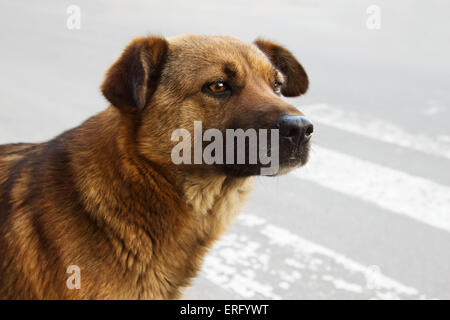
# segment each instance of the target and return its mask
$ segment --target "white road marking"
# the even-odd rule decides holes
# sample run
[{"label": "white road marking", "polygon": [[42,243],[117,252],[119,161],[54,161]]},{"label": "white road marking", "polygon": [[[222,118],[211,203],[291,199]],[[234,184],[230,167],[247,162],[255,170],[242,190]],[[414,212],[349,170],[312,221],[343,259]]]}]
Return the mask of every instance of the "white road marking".
[{"label": "white road marking", "polygon": [[[412,299],[424,298],[416,289],[402,284],[384,275],[380,272],[374,273],[372,268],[363,265],[329,249],[302,238],[285,229],[276,226],[257,216],[248,214],[243,214],[238,217],[235,232],[226,235],[218,241],[210,254],[206,257],[202,272],[205,277],[219,286],[244,298],[265,298],[272,299],[291,298],[303,299],[308,298],[360,298],[397,299],[405,298]],[[251,240],[247,235],[252,234]]]},{"label": "white road marking", "polygon": [[303,168],[292,173],[296,177],[308,180],[335,191],[370,202],[389,211],[406,216],[440,229],[450,232],[450,187],[436,183],[421,177],[415,176],[387,167],[314,145],[309,163]]},{"label": "white road marking", "polygon": [[450,159],[450,141],[446,141],[442,136],[433,137],[422,134],[414,134],[407,132],[403,129],[383,119],[348,111],[344,111],[338,108],[330,106],[326,104],[318,104],[314,105],[306,105],[301,108],[302,112],[314,122],[321,123],[342,130],[384,142],[411,149],[432,155],[445,158]]}]

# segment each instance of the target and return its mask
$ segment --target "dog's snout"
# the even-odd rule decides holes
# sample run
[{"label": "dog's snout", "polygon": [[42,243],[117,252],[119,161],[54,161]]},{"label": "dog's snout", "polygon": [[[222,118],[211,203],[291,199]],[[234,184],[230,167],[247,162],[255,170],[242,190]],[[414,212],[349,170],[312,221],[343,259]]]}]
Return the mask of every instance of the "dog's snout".
[{"label": "dog's snout", "polygon": [[313,124],[306,118],[302,116],[292,115],[285,115],[280,117],[277,121],[277,126],[279,130],[280,137],[292,138],[296,141],[309,140],[311,137],[314,130]]}]

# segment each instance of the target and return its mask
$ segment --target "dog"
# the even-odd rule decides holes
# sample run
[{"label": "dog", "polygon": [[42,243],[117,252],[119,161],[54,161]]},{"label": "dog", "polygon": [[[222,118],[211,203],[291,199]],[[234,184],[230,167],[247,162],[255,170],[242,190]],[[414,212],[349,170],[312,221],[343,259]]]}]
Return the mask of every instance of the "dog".
[{"label": "dog", "polygon": [[[76,127],[47,142],[34,144],[19,143],[0,146],[0,299],[178,299],[200,268],[203,257],[211,246],[228,227],[244,205],[252,189],[253,176],[259,175],[263,164],[233,164],[226,163],[174,164],[170,156],[176,143],[171,136],[175,129],[182,128],[193,134],[194,121],[202,121],[203,129],[216,128],[223,132],[228,128],[279,129],[279,171],[272,175],[280,175],[307,163],[313,126],[298,109],[281,99],[281,95],[288,97],[300,96],[307,91],[309,83],[305,70],[292,53],[277,43],[260,38],[250,45],[230,36],[184,35],[171,38],[152,36],[137,38],[131,42],[107,72],[100,90],[110,104],[108,108]],[[78,277],[70,279],[76,272]]]}]

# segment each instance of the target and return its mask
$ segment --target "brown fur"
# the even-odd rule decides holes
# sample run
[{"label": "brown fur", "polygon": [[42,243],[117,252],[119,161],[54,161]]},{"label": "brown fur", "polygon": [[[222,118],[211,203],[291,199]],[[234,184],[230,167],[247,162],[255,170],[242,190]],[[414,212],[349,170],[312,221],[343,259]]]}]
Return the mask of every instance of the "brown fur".
[{"label": "brown fur", "polygon": [[[188,35],[170,39],[156,37],[140,38],[133,41],[107,73],[101,90],[112,106],[80,125],[47,142],[39,144],[13,144],[0,146],[0,299],[177,299],[200,268],[203,256],[214,241],[226,230],[247,199],[252,186],[251,174],[246,169],[234,168],[230,171],[219,166],[197,165],[173,165],[169,155],[175,143],[170,140],[171,132],[177,128],[185,128],[192,132],[194,119],[203,121],[204,128],[251,127],[270,127],[273,119],[285,113],[300,114],[295,108],[285,103],[273,92],[270,84],[277,78],[287,77],[283,93],[290,96],[306,92],[308,81],[303,69],[286,49],[266,41],[255,42],[257,46],[245,44],[231,37]],[[217,101],[201,92],[202,83],[218,76],[232,78],[236,93],[226,101]],[[66,269],[70,264],[81,267],[81,289],[68,290]]]}]

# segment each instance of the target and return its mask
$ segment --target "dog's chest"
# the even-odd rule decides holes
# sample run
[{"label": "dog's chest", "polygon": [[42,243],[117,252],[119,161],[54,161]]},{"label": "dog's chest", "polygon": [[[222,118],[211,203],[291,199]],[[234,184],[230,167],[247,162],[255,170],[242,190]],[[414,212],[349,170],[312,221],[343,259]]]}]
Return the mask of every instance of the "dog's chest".
[{"label": "dog's chest", "polygon": [[[120,297],[124,297],[136,299],[166,299],[179,298],[184,288],[190,284],[190,279],[196,276],[201,267],[204,256],[212,245],[225,231],[242,208],[248,198],[253,186],[252,178],[232,179],[224,178],[205,180],[206,179],[191,180],[185,184],[184,200],[191,213],[182,213],[185,218],[181,227],[177,228],[177,235],[171,238],[159,252],[159,256],[153,256],[148,260],[141,256],[134,259],[136,263],[121,266],[126,269],[133,269],[125,273],[128,278],[120,282],[130,285],[116,288],[115,292],[121,292]],[[126,256],[125,262],[130,262],[129,253],[125,252]],[[141,241],[143,237],[135,237]],[[143,265],[138,262],[146,261]]]}]

